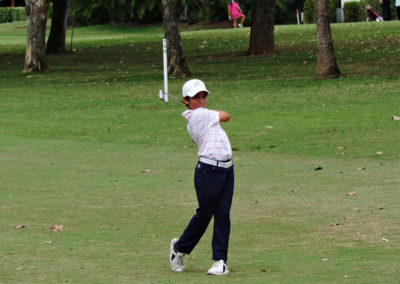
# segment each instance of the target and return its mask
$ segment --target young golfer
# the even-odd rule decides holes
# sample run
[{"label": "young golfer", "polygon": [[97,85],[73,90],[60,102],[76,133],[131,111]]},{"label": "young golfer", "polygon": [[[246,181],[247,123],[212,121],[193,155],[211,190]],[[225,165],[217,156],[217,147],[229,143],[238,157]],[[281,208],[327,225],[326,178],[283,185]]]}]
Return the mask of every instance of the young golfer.
[{"label": "young golfer", "polygon": [[207,274],[218,275],[228,274],[227,259],[228,246],[230,231],[230,212],[232,201],[234,185],[234,172],[231,158],[232,154],[231,146],[225,131],[220,127],[220,122],[226,122],[230,120],[229,113],[222,111],[205,109],[209,92],[202,81],[197,79],[193,79],[184,83],[182,92],[183,98],[189,109],[181,114],[187,121],[187,128],[191,138],[198,147],[199,160],[195,168],[194,180],[198,204],[195,214],[180,237],[172,240],[170,246],[170,262],[172,271],[183,272],[185,265],[184,254],[190,254],[205,232],[213,216],[214,224],[212,242],[212,258],[215,262],[209,270]]}]

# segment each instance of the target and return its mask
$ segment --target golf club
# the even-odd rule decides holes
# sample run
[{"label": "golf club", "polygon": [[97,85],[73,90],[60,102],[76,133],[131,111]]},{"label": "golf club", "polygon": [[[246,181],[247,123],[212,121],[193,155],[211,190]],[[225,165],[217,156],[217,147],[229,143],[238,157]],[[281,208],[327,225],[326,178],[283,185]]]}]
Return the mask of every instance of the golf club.
[{"label": "golf club", "polygon": [[185,105],[186,106],[187,106],[185,102],[181,99],[180,99],[177,97],[170,94],[166,93],[161,90],[159,92],[159,98],[162,100],[166,103],[168,103],[168,99],[166,100],[164,99],[170,97],[179,102]]}]

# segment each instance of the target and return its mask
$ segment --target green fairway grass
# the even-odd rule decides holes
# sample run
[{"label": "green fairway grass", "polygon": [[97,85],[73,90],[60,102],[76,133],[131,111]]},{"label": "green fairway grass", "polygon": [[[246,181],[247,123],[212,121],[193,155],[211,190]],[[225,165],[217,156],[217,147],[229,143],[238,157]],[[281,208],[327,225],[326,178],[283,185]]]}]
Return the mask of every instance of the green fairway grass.
[{"label": "green fairway grass", "polygon": [[[167,106],[158,99],[158,90],[162,88],[162,27],[97,26],[74,29],[73,51],[47,57],[50,73],[23,73],[26,24],[22,22],[0,24],[0,283],[363,283],[399,283],[400,241],[399,203],[400,121],[392,120],[393,115],[400,116],[400,48],[399,21],[378,23],[332,24],[336,60],[344,76],[338,79],[322,81],[314,79],[316,59],[316,25],[275,26],[277,55],[246,57],[250,29],[197,30],[192,25],[181,28],[182,45],[193,77],[203,79],[210,91],[208,108],[227,110],[233,119],[224,125],[233,146],[236,179],[235,192],[231,214],[232,228],[228,263],[231,273],[220,278],[205,275],[211,264],[211,226],[190,256],[184,273],[172,273],[169,266],[169,242],[179,236],[194,213],[197,204],[193,184],[193,172],[197,157],[197,149],[187,133],[185,120],[180,116],[185,107],[172,100]],[[170,93],[180,97],[182,85],[187,78],[169,78]],[[63,232],[51,232],[50,227],[63,224]],[[68,50],[71,33],[67,34]]]}]

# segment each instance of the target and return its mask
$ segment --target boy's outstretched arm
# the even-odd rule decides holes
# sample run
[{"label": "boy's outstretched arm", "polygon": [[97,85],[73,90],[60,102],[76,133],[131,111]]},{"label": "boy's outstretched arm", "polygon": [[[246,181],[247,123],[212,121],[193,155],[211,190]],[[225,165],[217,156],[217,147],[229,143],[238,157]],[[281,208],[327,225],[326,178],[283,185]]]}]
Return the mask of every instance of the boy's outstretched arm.
[{"label": "boy's outstretched arm", "polygon": [[228,122],[230,120],[230,116],[229,113],[228,113],[224,111],[218,111],[219,113],[219,121],[222,122]]}]

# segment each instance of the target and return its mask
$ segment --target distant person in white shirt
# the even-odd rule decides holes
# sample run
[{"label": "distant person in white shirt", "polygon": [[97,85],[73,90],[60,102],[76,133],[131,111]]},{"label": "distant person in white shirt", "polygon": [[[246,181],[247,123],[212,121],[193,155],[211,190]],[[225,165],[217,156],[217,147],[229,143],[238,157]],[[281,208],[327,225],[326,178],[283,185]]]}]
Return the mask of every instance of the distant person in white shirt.
[{"label": "distant person in white shirt", "polygon": [[228,122],[231,118],[227,112],[206,109],[206,105],[209,92],[202,81],[197,79],[193,79],[186,82],[183,87],[182,96],[189,109],[181,114],[187,121],[187,128],[191,138],[198,148],[199,161],[196,165],[194,181],[198,203],[198,207],[195,214],[180,237],[172,240],[170,246],[170,262],[172,271],[183,272],[185,265],[184,254],[190,254],[205,232],[213,216],[214,224],[212,242],[212,258],[215,262],[207,273],[214,275],[223,275],[229,273],[227,265],[227,259],[230,230],[230,215],[234,186],[234,173],[232,161],[232,152],[229,140],[225,132],[220,126],[220,122]]}]

